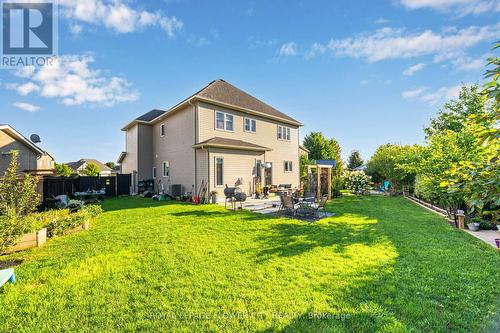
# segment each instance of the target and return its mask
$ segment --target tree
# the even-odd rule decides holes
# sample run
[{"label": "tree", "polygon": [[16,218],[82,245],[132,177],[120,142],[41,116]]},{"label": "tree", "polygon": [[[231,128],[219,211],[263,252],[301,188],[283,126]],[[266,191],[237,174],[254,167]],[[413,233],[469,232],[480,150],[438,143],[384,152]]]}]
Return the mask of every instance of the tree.
[{"label": "tree", "polygon": [[73,170],[66,164],[63,163],[59,164],[60,163],[55,163],[55,169],[56,175],[61,176],[67,177],[73,174]]},{"label": "tree", "polygon": [[326,138],[321,132],[312,132],[304,138],[303,144],[309,151],[309,159],[314,160],[328,159],[336,161],[336,167],[334,170],[334,176],[338,177],[342,174],[343,170],[343,163],[341,159],[341,149],[339,144],[334,138],[330,139]]},{"label": "tree", "polygon": [[99,166],[94,163],[87,163],[83,171],[84,174],[88,176],[98,176],[101,170],[100,170]]},{"label": "tree", "polygon": [[359,151],[355,150],[353,151],[352,151],[348,159],[347,169],[349,170],[353,170],[363,165],[364,162],[361,157]]},{"label": "tree", "polygon": [[106,162],[105,165],[112,169],[114,169],[116,166],[117,165],[113,162]]},{"label": "tree", "polygon": [[20,236],[29,228],[30,221],[25,217],[35,210],[40,201],[40,197],[37,191],[38,178],[26,174],[21,177],[16,173],[19,167],[18,160],[18,151],[11,151],[11,160],[5,174],[3,179],[0,183],[0,254],[7,247],[15,244]]},{"label": "tree", "polygon": [[467,120],[470,115],[482,113],[485,107],[486,100],[483,94],[479,90],[478,85],[467,86],[463,85],[460,90],[458,99],[454,99],[444,104],[444,105],[435,118],[431,120],[430,126],[424,129],[427,138],[440,133],[446,130],[450,130],[454,132],[458,132],[464,127]]},{"label": "tree", "polygon": [[[498,105],[500,102],[500,86],[499,82],[500,76],[500,58],[496,57],[489,57],[488,60],[488,66],[492,64],[493,68],[486,71],[484,76],[486,80],[491,78],[491,81],[485,84],[483,92],[488,98],[492,100]],[[497,41],[492,49],[496,49],[500,48],[500,41]]]},{"label": "tree", "polygon": [[413,170],[406,170],[400,166],[404,163],[408,156],[412,156],[413,152],[418,149],[416,146],[403,146],[395,144],[386,144],[379,147],[367,163],[367,168],[366,172],[374,178],[379,181],[386,179],[392,182],[393,188],[397,188],[401,185],[408,185],[414,182],[414,174]]}]

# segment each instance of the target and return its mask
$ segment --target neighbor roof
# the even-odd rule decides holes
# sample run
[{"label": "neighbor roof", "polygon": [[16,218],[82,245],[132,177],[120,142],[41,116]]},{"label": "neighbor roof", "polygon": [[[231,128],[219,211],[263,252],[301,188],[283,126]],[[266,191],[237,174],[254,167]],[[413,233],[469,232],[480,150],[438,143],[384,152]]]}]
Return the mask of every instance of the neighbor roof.
[{"label": "neighbor roof", "polygon": [[268,151],[272,150],[272,149],[251,143],[245,141],[225,138],[217,137],[212,138],[194,145],[193,144],[193,148],[205,148],[209,147],[218,148],[230,148],[243,150],[260,151]]},{"label": "neighbor roof", "polygon": [[79,168],[86,163],[91,163],[95,164],[99,167],[100,171],[112,171],[112,169],[107,166],[99,161],[95,159],[88,159],[84,158],[74,162],[70,162],[66,163],[69,167],[75,171]]},{"label": "neighbor roof", "polygon": [[36,152],[40,155],[47,155],[53,159],[53,157],[45,151],[39,147],[31,141],[25,137],[11,126],[6,124],[0,124],[0,130],[4,131],[5,132],[10,136],[19,141],[23,143],[30,148]]},{"label": "neighbor roof", "polygon": [[[133,125],[137,123],[151,123],[161,119],[171,114],[192,101],[197,100],[213,104],[218,104],[229,108],[238,109],[244,112],[282,121],[299,126],[303,125],[298,121],[254,97],[220,78],[211,82],[206,86],[194,94],[185,99],[167,111],[163,111],[158,109],[152,110],[136,119],[125,126],[122,130],[126,130]],[[156,117],[152,118],[156,113]]]}]

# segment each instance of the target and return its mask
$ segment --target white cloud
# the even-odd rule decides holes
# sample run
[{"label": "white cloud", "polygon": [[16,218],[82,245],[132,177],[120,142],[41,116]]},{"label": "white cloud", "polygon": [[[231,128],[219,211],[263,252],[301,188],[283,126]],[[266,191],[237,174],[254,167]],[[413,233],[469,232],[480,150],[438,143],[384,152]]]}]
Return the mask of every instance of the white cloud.
[{"label": "white cloud", "polygon": [[19,95],[24,96],[25,96],[33,92],[40,90],[40,87],[32,82],[26,82],[28,83],[20,84],[7,84],[6,86],[7,88],[12,90],[16,90]]},{"label": "white cloud", "polygon": [[428,88],[426,87],[421,87],[411,90],[403,91],[402,96],[402,97],[407,99],[412,98],[414,98],[422,95]]},{"label": "white cloud", "polygon": [[403,75],[407,76],[411,76],[412,75],[416,72],[422,70],[425,66],[425,64],[423,63],[419,63],[414,65],[413,65],[409,67],[403,71]]},{"label": "white cloud", "polygon": [[427,8],[440,11],[450,11],[462,16],[470,14],[480,14],[488,12],[500,12],[500,0],[400,0],[400,3],[405,7],[412,10]]},{"label": "white cloud", "polygon": [[323,54],[326,52],[327,48],[325,45],[318,43],[314,43],[310,48],[305,55],[306,60],[307,59],[311,59],[315,57],[315,56],[319,54]]},{"label": "white cloud", "polygon": [[[130,88],[131,84],[124,78],[115,76],[109,76],[99,70],[91,69],[90,66],[94,61],[94,57],[90,55],[66,55],[57,58],[53,65],[37,68],[29,76],[29,81],[22,84],[16,84],[15,87],[19,94],[23,95],[23,91],[27,91],[32,92],[37,91],[40,96],[48,98],[56,98],[62,103],[66,105],[76,105],[87,104],[105,107],[110,107],[118,103],[123,102],[133,101],[138,99],[138,93]],[[26,87],[21,91],[20,87]]]},{"label": "white cloud", "polygon": [[279,51],[279,55],[282,56],[293,56],[297,55],[297,44],[294,42],[287,42],[282,45]]},{"label": "white cloud", "polygon": [[386,24],[390,22],[390,20],[383,18],[378,18],[378,19],[374,21],[374,23],[379,24]]},{"label": "white cloud", "polygon": [[438,33],[428,30],[418,33],[409,33],[402,29],[385,28],[379,29],[372,33],[344,39],[336,40],[332,39],[329,44],[329,48],[338,56],[347,56],[357,58],[365,58],[370,62],[375,62],[387,59],[406,58],[413,58],[419,56],[430,55],[434,55],[436,61],[441,61],[463,55],[466,49],[476,45],[481,42],[494,40],[500,37],[500,24],[479,27],[473,26],[451,32],[444,32]]},{"label": "white cloud", "polygon": [[422,87],[412,90],[404,91],[401,96],[406,99],[415,99],[421,102],[427,103],[434,106],[438,105],[450,100],[458,97],[461,85],[448,87],[444,86],[432,92],[427,92],[429,87]]},{"label": "white cloud", "polygon": [[488,55],[475,59],[467,56],[458,58],[453,60],[452,63],[456,68],[459,71],[477,71],[486,68],[487,60]]},{"label": "white cloud", "polygon": [[39,108],[41,107],[27,103],[20,102],[16,102],[12,104],[15,107],[28,112],[35,112],[41,109]]},{"label": "white cloud", "polygon": [[124,0],[60,0],[59,3],[63,17],[73,20],[96,25],[102,25],[119,33],[129,33],[147,27],[158,27],[164,30],[170,38],[174,37],[177,31],[181,30],[183,26],[183,22],[174,16],[165,16],[160,12],[141,11],[133,8]]}]

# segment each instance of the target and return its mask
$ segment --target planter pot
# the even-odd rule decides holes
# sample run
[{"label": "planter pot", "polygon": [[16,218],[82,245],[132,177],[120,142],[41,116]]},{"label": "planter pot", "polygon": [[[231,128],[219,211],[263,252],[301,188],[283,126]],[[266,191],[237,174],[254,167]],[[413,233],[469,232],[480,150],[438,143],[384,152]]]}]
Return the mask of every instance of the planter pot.
[{"label": "planter pot", "polygon": [[480,226],[480,224],[478,223],[469,223],[467,224],[470,231],[478,231]]},{"label": "planter pot", "polygon": [[35,247],[40,247],[46,242],[47,238],[47,230],[48,229],[44,228],[36,232],[25,234],[20,239],[19,243],[6,249],[5,253],[7,254],[24,250]]}]

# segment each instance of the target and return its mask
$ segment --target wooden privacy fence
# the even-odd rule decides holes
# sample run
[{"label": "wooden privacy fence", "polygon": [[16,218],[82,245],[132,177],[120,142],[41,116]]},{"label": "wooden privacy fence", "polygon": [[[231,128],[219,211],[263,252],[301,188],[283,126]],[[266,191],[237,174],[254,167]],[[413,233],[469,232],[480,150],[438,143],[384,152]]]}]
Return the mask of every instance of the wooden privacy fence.
[{"label": "wooden privacy fence", "polygon": [[118,175],[108,177],[94,176],[76,176],[72,177],[46,176],[42,178],[42,196],[44,201],[49,198],[64,194],[64,195],[73,196],[75,192],[85,192],[83,191],[106,189],[106,197],[111,197],[130,194],[131,178],[131,174],[116,174]]}]

